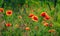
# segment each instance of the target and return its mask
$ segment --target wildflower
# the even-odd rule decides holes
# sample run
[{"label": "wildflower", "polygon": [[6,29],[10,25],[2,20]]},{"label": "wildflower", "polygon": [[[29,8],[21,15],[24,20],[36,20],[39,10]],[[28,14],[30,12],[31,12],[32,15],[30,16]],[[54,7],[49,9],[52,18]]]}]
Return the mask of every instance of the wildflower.
[{"label": "wildflower", "polygon": [[55,32],[55,30],[53,29],[51,29],[47,32],[52,33],[50,32]]},{"label": "wildflower", "polygon": [[31,29],[28,27],[26,27],[25,30],[27,30],[27,31]]},{"label": "wildflower", "polygon": [[51,17],[47,15],[45,18],[45,20],[49,20],[50,18]]},{"label": "wildflower", "polygon": [[38,17],[37,16],[33,16],[32,19],[32,20],[37,22],[38,21]]},{"label": "wildflower", "polygon": [[48,24],[47,22],[43,24],[45,25],[43,26],[46,26],[47,28]]},{"label": "wildflower", "polygon": [[44,16],[44,20],[49,20],[50,18],[50,17],[46,12],[42,12],[41,15],[43,18]]},{"label": "wildflower", "polygon": [[29,16],[31,19],[33,15],[34,17],[34,14],[29,14]]},{"label": "wildflower", "polygon": [[6,23],[6,25],[5,23],[6,27],[10,27],[11,25],[11,23]]},{"label": "wildflower", "polygon": [[12,14],[12,10],[7,10],[6,13],[7,16],[11,16]]},{"label": "wildflower", "polygon": [[0,12],[4,12],[4,9],[2,8],[0,8]]},{"label": "wildflower", "polygon": [[45,17],[47,13],[46,12],[42,12],[40,16]]}]

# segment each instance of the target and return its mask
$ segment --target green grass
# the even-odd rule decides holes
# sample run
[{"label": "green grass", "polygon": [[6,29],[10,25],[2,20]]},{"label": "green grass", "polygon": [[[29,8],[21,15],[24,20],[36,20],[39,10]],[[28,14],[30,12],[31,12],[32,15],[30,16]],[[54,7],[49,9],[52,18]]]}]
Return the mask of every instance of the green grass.
[{"label": "green grass", "polygon": [[[47,2],[43,3],[45,2],[30,0],[32,1],[28,2],[24,3],[29,5],[30,6],[26,8],[25,4],[21,9],[19,6],[19,9],[17,4],[17,6],[14,11],[13,8],[13,7],[10,6],[8,7],[7,8],[5,4],[4,11],[5,12],[1,13],[0,14],[4,15],[3,16],[3,17],[0,16],[1,17],[0,20],[0,29],[1,27],[0,32],[0,36],[60,36],[60,4],[59,6],[60,3],[57,4],[57,7],[51,10],[49,8],[47,4],[46,5]],[[43,18],[39,15],[43,12],[47,12],[48,15],[52,17],[51,20],[49,20],[45,21],[49,23],[52,22],[53,23],[53,27],[45,27],[42,22],[43,20]],[[28,17],[30,13],[32,13],[37,16],[38,16],[38,22],[33,21],[32,19]],[[10,9],[13,10],[13,12],[12,16],[8,16],[6,15],[6,11]],[[7,27],[4,25],[8,22],[12,24],[12,26],[8,27]],[[48,31],[51,29],[55,29],[55,32],[49,33]],[[30,27],[30,30],[28,31],[25,30],[25,27]],[[51,9],[53,6],[54,6],[52,2],[49,2],[50,4]],[[19,28],[15,27],[16,24],[20,25],[19,26]],[[2,24],[1,25],[1,21],[5,21],[4,20],[6,21]],[[38,29],[36,31],[35,27],[38,26]],[[18,16],[22,16],[22,18],[18,18]],[[55,12],[58,12],[56,15]],[[35,11],[32,12],[33,9]],[[54,11],[57,10],[58,9],[58,11]],[[57,22],[56,19],[55,18],[57,18]],[[25,26],[26,23],[27,26]],[[0,5],[2,5],[1,3]],[[24,8],[25,6],[25,10]],[[1,1],[2,0],[0,0],[0,1]],[[32,10],[31,9],[32,7]],[[56,10],[56,8],[57,8],[57,9]],[[23,10],[22,11],[22,9],[23,9]],[[18,12],[18,10],[19,10],[19,11]],[[59,17],[56,17],[57,16]],[[3,26],[2,27],[2,25],[3,25]]]}]

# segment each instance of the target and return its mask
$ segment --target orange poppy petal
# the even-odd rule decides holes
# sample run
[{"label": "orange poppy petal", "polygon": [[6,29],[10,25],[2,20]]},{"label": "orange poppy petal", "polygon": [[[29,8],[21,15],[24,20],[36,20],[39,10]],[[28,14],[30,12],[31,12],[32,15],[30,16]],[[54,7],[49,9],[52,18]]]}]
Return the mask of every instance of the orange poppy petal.
[{"label": "orange poppy petal", "polygon": [[9,27],[11,26],[11,23],[6,23],[6,26]]},{"label": "orange poppy petal", "polygon": [[31,19],[33,15],[34,17],[34,14],[29,14],[29,16]]},{"label": "orange poppy petal", "polygon": [[0,8],[0,12],[4,12],[4,9],[2,8]]},{"label": "orange poppy petal", "polygon": [[32,20],[37,22],[38,21],[38,17],[37,16],[33,16],[32,19]]},{"label": "orange poppy petal", "polygon": [[30,30],[30,28],[28,27],[26,27],[25,30]]},{"label": "orange poppy petal", "polygon": [[7,16],[11,16],[12,14],[12,10],[7,10],[6,13]]}]

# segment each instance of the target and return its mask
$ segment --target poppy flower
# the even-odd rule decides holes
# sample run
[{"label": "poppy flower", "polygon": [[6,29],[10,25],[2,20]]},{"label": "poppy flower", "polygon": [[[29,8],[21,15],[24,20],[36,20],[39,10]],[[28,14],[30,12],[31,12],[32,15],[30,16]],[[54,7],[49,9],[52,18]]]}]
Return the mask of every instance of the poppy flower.
[{"label": "poppy flower", "polygon": [[31,19],[33,15],[34,17],[34,14],[29,14],[29,16]]},{"label": "poppy flower", "polygon": [[6,13],[7,16],[11,16],[12,14],[12,10],[7,10]]},{"label": "poppy flower", "polygon": [[6,27],[10,27],[11,25],[11,23],[6,23],[6,25],[5,23]]},{"label": "poppy flower", "polygon": [[38,17],[37,16],[33,16],[32,19],[32,20],[37,22],[38,21]]},{"label": "poppy flower", "polygon": [[27,30],[27,31],[31,29],[28,27],[26,27],[25,30]]},{"label": "poppy flower", "polygon": [[40,15],[40,16],[45,17],[47,13],[46,12],[42,12]]},{"label": "poppy flower", "polygon": [[52,33],[50,32],[55,32],[55,30],[53,29],[51,29],[47,32]]},{"label": "poppy flower", "polygon": [[50,15],[49,17],[48,15],[44,17],[44,20],[49,20],[50,19]]},{"label": "poppy flower", "polygon": [[0,8],[0,12],[4,12],[4,9],[2,8]]},{"label": "poppy flower", "polygon": [[46,26],[47,28],[48,24],[47,22],[43,24],[45,25],[43,26]]},{"label": "poppy flower", "polygon": [[50,17],[46,12],[42,12],[41,15],[43,18],[44,16],[44,20],[49,20],[50,18]]}]

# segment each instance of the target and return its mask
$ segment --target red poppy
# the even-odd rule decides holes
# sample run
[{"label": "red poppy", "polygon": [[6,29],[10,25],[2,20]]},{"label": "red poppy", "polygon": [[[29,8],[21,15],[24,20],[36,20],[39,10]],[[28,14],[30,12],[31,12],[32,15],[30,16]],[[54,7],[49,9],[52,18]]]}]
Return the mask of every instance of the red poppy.
[{"label": "red poppy", "polygon": [[3,12],[5,10],[2,8],[0,8],[0,12]]},{"label": "red poppy", "polygon": [[49,17],[48,15],[44,17],[45,20],[49,20],[50,19],[50,15]]},{"label": "red poppy", "polygon": [[25,30],[27,30],[27,31],[31,29],[28,27],[26,27]]},{"label": "red poppy", "polygon": [[45,25],[43,26],[46,26],[47,28],[48,24],[47,22],[43,24]]},{"label": "red poppy", "polygon": [[34,14],[29,14],[29,16],[31,19],[33,15],[34,17]]},{"label": "red poppy", "polygon": [[45,17],[47,13],[46,12],[42,12],[40,16]]},{"label": "red poppy", "polygon": [[38,21],[38,17],[37,16],[33,16],[32,19],[32,20],[37,22]]},{"label": "red poppy", "polygon": [[11,16],[12,14],[12,10],[7,10],[6,13],[7,16]]},{"label": "red poppy", "polygon": [[46,12],[42,12],[41,15],[43,18],[44,16],[44,20],[49,20],[50,18],[50,17]]},{"label": "red poppy", "polygon": [[11,26],[11,23],[6,23],[6,26],[9,27]]}]

